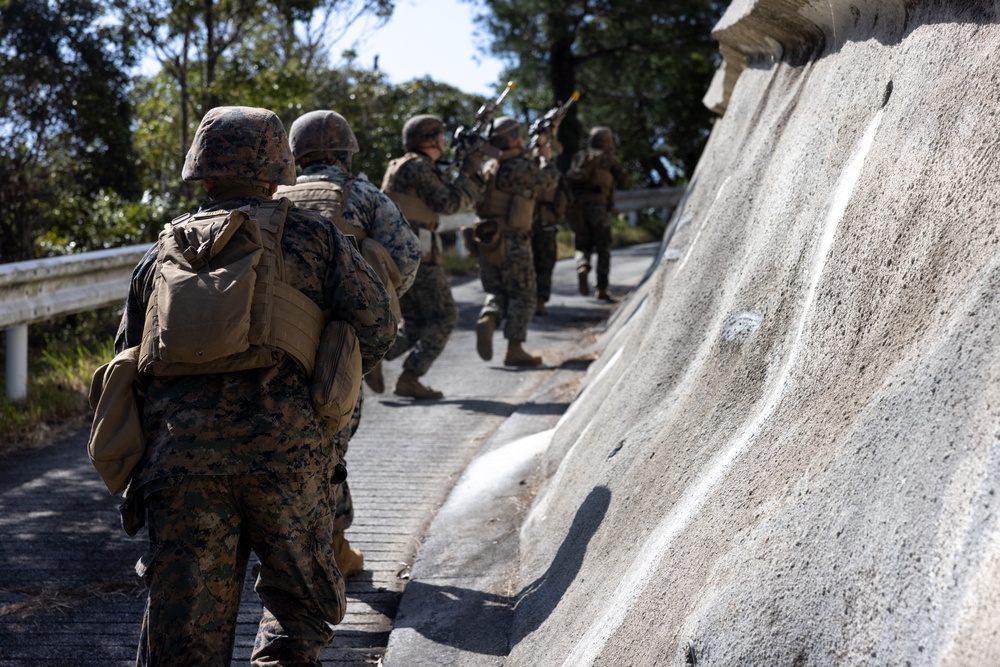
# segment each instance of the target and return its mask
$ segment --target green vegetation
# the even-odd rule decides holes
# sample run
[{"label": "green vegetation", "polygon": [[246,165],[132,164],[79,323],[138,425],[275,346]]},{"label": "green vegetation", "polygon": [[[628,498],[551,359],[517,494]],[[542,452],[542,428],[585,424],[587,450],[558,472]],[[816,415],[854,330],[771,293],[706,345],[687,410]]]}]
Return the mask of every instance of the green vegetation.
[{"label": "green vegetation", "polygon": [[[272,108],[287,126],[302,113],[331,106],[348,117],[361,145],[354,169],[379,185],[388,160],[402,153],[400,129],[407,118],[418,113],[436,113],[452,128],[469,123],[485,99],[427,78],[392,85],[377,68],[360,65],[354,52],[332,53],[339,32],[362,16],[390,17],[394,0],[257,0],[206,2],[171,0],[2,0],[0,28],[0,263],[55,256],[152,241],[163,223],[198,204],[200,189],[179,179],[185,153],[203,113],[216,105],[241,104]],[[692,170],[712,122],[700,102],[718,58],[709,34],[723,4],[714,0],[633,0],[618,3],[554,0],[468,0],[476,5],[492,51],[511,65],[494,87],[513,77],[519,85],[502,111],[529,122],[577,89],[583,95],[560,130],[564,161],[571,157],[588,125],[609,124],[621,135],[622,152],[635,184],[683,183]],[[0,402],[0,442],[9,442],[39,426],[85,411],[85,395],[93,369],[108,359],[117,316],[112,309],[31,326],[29,405]],[[662,234],[662,222],[642,220],[635,229],[619,219],[613,229],[616,246],[656,239]],[[444,265],[455,276],[476,276],[476,259],[459,259],[452,246]],[[571,234],[560,232],[560,257],[572,256]],[[143,57],[159,62],[154,71],[136,69]]]}]

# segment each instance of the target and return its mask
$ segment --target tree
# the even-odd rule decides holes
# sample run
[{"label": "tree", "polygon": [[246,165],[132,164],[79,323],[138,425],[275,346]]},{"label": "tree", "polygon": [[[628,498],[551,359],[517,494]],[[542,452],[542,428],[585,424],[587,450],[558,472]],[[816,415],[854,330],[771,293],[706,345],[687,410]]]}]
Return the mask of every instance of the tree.
[{"label": "tree", "polygon": [[466,0],[485,9],[476,20],[492,38],[491,51],[511,65],[508,74],[518,82],[518,97],[539,100],[542,90],[552,96],[535,114],[579,91],[582,97],[564,121],[559,137],[566,149],[563,166],[584,136],[581,120],[588,125],[610,125],[621,137],[623,151],[636,178],[648,184],[678,183],[691,174],[706,139],[713,118],[700,102],[715,69],[717,54],[709,33],[723,11],[723,2],[710,0]]},{"label": "tree", "polygon": [[0,103],[2,107],[0,141],[0,261],[7,262],[35,258],[34,242],[39,233],[55,225],[78,223],[86,211],[74,210],[66,220],[50,213],[65,198],[90,198],[105,189],[126,195],[138,194],[131,140],[132,109],[128,97],[128,69],[133,64],[132,45],[121,28],[101,21],[103,10],[93,0],[5,0],[0,18]]},{"label": "tree", "polygon": [[[158,162],[160,185],[168,181],[162,174],[163,168],[178,174],[193,132],[206,110],[222,104],[257,105],[277,110],[299,107],[308,96],[308,82],[318,69],[326,66],[329,44],[337,40],[336,27],[342,30],[366,13],[387,18],[393,9],[393,0],[154,0],[113,0],[121,21],[138,35],[142,45],[151,50],[163,70],[143,91],[142,104],[163,107],[149,96],[153,89],[160,95],[168,92],[173,110],[164,109],[160,116],[174,132],[174,158]],[[192,194],[181,186],[181,193]],[[158,138],[156,151],[162,143]]]}]

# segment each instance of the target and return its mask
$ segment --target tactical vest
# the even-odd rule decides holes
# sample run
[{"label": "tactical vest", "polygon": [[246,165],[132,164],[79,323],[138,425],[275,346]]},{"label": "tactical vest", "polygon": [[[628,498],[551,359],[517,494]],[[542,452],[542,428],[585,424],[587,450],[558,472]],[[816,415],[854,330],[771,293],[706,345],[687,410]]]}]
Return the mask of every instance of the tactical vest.
[{"label": "tactical vest", "polygon": [[540,227],[547,228],[557,226],[564,216],[570,202],[561,176],[552,188],[537,191],[535,203],[535,222],[536,228]]},{"label": "tactical vest", "polygon": [[327,180],[317,180],[299,183],[287,186],[280,186],[276,192],[274,197],[287,197],[297,206],[301,208],[307,208],[318,212],[335,224],[342,233],[355,237],[359,246],[367,237],[367,233],[359,222],[345,220],[344,211],[352,179],[350,179],[342,186]]},{"label": "tactical vest", "polygon": [[614,190],[614,176],[608,167],[603,152],[596,150],[588,150],[579,166],[574,166],[570,177],[574,182],[574,198],[581,203],[594,204],[606,207],[611,202]]},{"label": "tactical vest", "polygon": [[502,155],[500,160],[494,159],[488,160],[483,170],[483,174],[486,184],[485,190],[476,208],[477,217],[483,221],[490,220],[497,221],[502,229],[522,233],[530,233],[533,224],[534,208],[533,191],[529,191],[528,195],[521,193],[513,193],[498,189],[496,185],[497,176],[504,159]]},{"label": "tactical vest", "polygon": [[403,156],[390,161],[384,176],[381,188],[383,192],[399,206],[404,216],[411,225],[416,228],[422,227],[436,232],[440,218],[439,214],[429,207],[426,202],[414,193],[396,191],[396,185],[397,175],[403,165],[415,159],[424,159],[420,154],[409,152]]},{"label": "tactical vest", "polygon": [[281,350],[297,361],[308,376],[312,375],[317,349],[326,319],[319,306],[287,282],[280,244],[290,201],[284,198],[229,211],[206,211],[177,217],[160,234],[151,296],[148,302],[138,370],[162,377],[239,371],[273,366],[281,359]]}]

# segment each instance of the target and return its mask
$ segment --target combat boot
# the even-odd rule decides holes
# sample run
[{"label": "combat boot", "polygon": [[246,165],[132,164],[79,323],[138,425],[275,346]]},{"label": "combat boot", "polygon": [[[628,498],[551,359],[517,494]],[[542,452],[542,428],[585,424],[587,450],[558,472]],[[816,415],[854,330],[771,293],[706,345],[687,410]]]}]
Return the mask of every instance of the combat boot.
[{"label": "combat boot", "polygon": [[351,546],[342,531],[338,531],[334,534],[333,541],[333,548],[335,560],[341,574],[345,579],[362,571],[364,567],[364,557],[361,551]]},{"label": "combat boot", "polygon": [[395,394],[400,396],[409,397],[419,400],[438,400],[443,398],[443,393],[426,386],[422,384],[416,374],[408,370],[404,370],[398,379],[395,389]]},{"label": "combat boot", "polygon": [[384,378],[382,370],[382,362],[380,361],[368,374],[364,376],[365,383],[376,393],[381,394],[384,392]]},{"label": "combat boot", "polygon": [[503,362],[505,366],[515,366],[519,367],[528,366],[539,366],[542,362],[542,357],[531,354],[524,350],[520,341],[510,340],[508,344],[508,348]]},{"label": "combat boot", "polygon": [[493,354],[493,338],[496,326],[496,321],[494,317],[490,315],[483,315],[478,320],[476,326],[476,347],[478,355],[485,361],[491,361]]},{"label": "combat boot", "polygon": [[606,287],[602,287],[597,289],[596,299],[612,303],[616,302],[616,299],[612,296],[611,296]]},{"label": "combat boot", "polygon": [[588,283],[589,269],[588,267],[580,267],[578,270],[578,285],[579,293],[583,296],[588,296],[590,292]]}]

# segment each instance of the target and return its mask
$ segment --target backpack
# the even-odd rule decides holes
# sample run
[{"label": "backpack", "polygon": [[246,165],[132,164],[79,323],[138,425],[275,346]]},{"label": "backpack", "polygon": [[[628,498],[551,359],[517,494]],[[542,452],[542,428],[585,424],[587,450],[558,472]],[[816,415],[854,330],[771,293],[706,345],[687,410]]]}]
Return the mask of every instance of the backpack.
[{"label": "backpack", "polygon": [[286,282],[280,243],[290,202],[284,198],[229,211],[206,211],[177,217],[160,234],[151,296],[148,302],[139,359],[139,371],[164,376],[229,372],[274,366],[283,350],[300,364],[308,377],[312,375],[316,352],[326,318],[317,304]]}]

